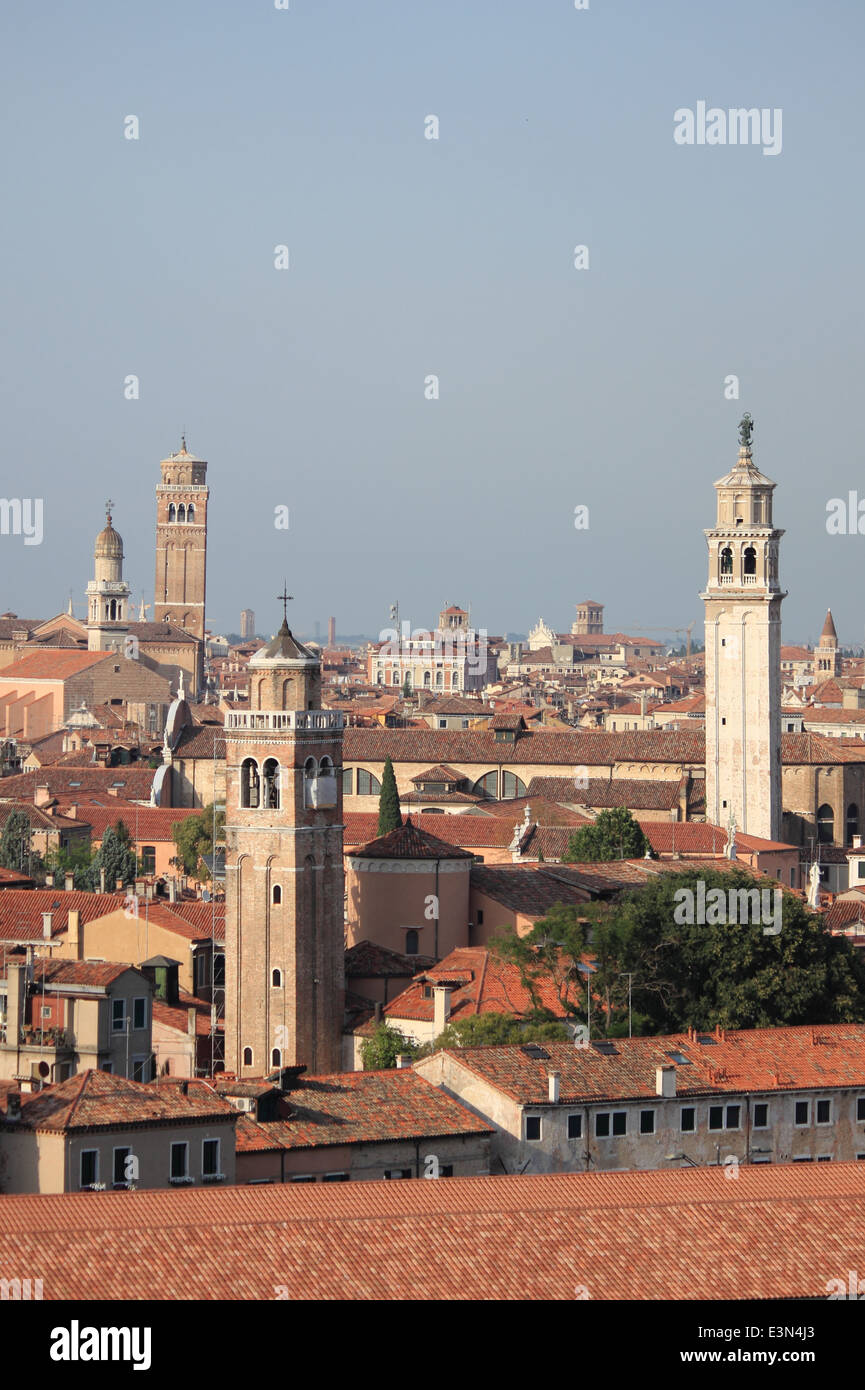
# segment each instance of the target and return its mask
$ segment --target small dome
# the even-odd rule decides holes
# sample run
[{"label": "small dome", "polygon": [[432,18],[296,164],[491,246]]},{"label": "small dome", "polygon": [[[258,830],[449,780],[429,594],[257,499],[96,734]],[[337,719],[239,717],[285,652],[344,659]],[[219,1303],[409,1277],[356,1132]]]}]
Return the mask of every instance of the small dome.
[{"label": "small dome", "polygon": [[94,559],[105,558],[122,560],[124,557],[122,536],[113,528],[111,514],[108,512],[106,525],[96,538],[94,552]]}]

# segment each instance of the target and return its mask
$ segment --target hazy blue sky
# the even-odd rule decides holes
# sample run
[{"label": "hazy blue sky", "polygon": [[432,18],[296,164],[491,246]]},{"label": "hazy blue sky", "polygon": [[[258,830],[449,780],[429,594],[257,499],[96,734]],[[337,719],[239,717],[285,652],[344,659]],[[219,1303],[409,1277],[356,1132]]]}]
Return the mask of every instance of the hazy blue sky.
[{"label": "hazy blue sky", "polygon": [[[393,598],[416,626],[430,625],[443,600],[465,604],[488,631],[526,630],[540,615],[564,631],[580,598],[606,602],[608,629],[700,623],[714,480],[734,463],[741,411],[755,416],[755,462],[776,481],[786,640],[815,638],[831,605],[842,642],[861,643],[864,536],[827,536],[826,501],[865,486],[862,458],[863,5],[860,0],[593,1],[580,13],[570,0],[293,0],[287,13],[268,0],[9,1],[2,7],[3,209],[2,494],[44,498],[44,544],[0,536],[0,608],[43,617],[65,606],[71,586],[80,615],[105,496],[112,495],[134,595],[152,601],[157,462],[181,440],[211,464],[207,616],[217,630],[237,629],[242,605],[255,608],[260,630],[273,631],[284,574],[300,632],[335,613],[339,632],[378,632]],[[676,145],[673,112],[703,100],[711,106],[782,109],[783,151],[773,158],[757,147]],[[723,399],[727,374],[740,376],[741,400]],[[590,269],[574,270],[574,245],[589,245]],[[590,506],[590,530],[574,530],[575,505]],[[126,375],[140,377],[140,400],[123,399]],[[440,400],[424,399],[424,378],[439,375]],[[276,506],[290,507],[291,530],[274,529]],[[139,117],[140,140],[124,139],[124,117]],[[290,269],[274,269],[276,245],[289,245]],[[428,114],[440,119],[439,141],[423,138]]]}]

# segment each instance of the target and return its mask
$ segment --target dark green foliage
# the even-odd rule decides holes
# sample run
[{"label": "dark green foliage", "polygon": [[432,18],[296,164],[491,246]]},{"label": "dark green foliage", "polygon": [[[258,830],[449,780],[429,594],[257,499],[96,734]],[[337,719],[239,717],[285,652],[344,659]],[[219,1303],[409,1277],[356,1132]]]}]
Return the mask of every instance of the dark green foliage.
[{"label": "dark green foliage", "polygon": [[11,811],[6,820],[0,839],[0,867],[22,872],[28,874],[31,855],[31,826],[29,817],[25,811],[16,808]]},{"label": "dark green foliage", "polygon": [[525,1021],[509,1014],[485,1013],[478,1015],[472,1015],[450,1022],[434,1042],[434,1050],[445,1048],[466,1048],[529,1042],[558,1041],[568,1041],[568,1031],[564,1024],[553,1019],[536,1017]]},{"label": "dark green foliage", "polygon": [[580,829],[572,835],[562,862],[570,863],[611,861],[615,859],[643,857],[649,847],[648,841],[639,825],[628,810],[622,806],[600,813],[592,824]]},{"label": "dark green foliage", "polygon": [[136,876],[136,856],[129,832],[123,821],[119,820],[114,827],[107,826],[104,832],[100,850],[93,856],[89,873],[92,891],[99,891],[104,869],[104,886],[106,892],[114,892],[116,880],[121,880],[124,886],[133,883]]},{"label": "dark green foliage", "polygon": [[[175,862],[183,872],[200,880],[210,879],[210,872],[202,861],[202,856],[213,854],[214,840],[214,808],[212,804],[198,813],[172,825],[172,835],[177,851]],[[216,843],[220,843],[222,839],[225,815],[223,810],[216,814]]]},{"label": "dark green foliage", "polygon": [[391,759],[387,756],[385,762],[383,771],[379,805],[378,835],[382,836],[402,826],[402,819],[399,795]]},{"label": "dark green foliage", "polygon": [[420,1051],[416,1044],[405,1038],[398,1030],[382,1020],[377,1026],[373,1034],[361,1043],[361,1053],[364,1070],[392,1069],[396,1067],[397,1057],[401,1054],[407,1054],[414,1059],[419,1055]]}]

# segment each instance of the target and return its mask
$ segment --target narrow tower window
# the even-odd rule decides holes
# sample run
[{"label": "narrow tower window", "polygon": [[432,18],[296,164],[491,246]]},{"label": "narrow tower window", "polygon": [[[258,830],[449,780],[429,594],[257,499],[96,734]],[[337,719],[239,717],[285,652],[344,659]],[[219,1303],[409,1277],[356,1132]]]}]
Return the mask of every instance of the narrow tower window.
[{"label": "narrow tower window", "polygon": [[174,503],[170,503],[168,509],[168,519],[169,523],[174,523],[176,520],[176,508]]},{"label": "narrow tower window", "polygon": [[263,783],[264,791],[263,804],[265,809],[280,809],[279,765],[276,759],[270,758],[265,761],[263,769]]},{"label": "narrow tower window", "polygon": [[253,1062],[253,1052],[251,1047],[245,1047],[243,1050],[243,1066],[252,1066]]},{"label": "narrow tower window", "polygon": [[732,575],[733,571],[733,555],[731,547],[727,546],[722,549],[720,555],[720,575]]},{"label": "narrow tower window", "polygon": [[282,988],[282,973],[280,969],[274,968],[272,972],[272,987],[277,988]]},{"label": "narrow tower window", "polygon": [[185,523],[186,517],[184,504],[179,504],[177,510],[177,521],[182,524]]},{"label": "narrow tower window", "polygon": [[280,905],[282,902],[282,890],[280,884],[275,884],[272,888],[272,905]]},{"label": "narrow tower window", "polygon": [[756,551],[753,546],[747,546],[744,552],[744,575],[756,575],[757,571],[757,562]]},{"label": "narrow tower window", "polygon": [[241,808],[258,808],[259,804],[260,789],[258,768],[254,759],[246,758],[241,765]]},{"label": "narrow tower window", "polygon": [[193,524],[195,516],[195,511],[194,504],[189,504],[187,508],[187,517],[186,515],[187,524]]},{"label": "narrow tower window", "polygon": [[825,844],[831,844],[834,840],[834,815],[832,807],[827,804],[823,804],[818,808],[817,817],[818,843]]}]

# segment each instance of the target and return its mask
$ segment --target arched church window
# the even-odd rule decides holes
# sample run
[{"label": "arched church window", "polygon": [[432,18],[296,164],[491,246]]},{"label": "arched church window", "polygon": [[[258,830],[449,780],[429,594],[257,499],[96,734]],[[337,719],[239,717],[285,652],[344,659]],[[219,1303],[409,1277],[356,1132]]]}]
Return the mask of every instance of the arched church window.
[{"label": "arched church window", "polygon": [[179,504],[177,510],[177,521],[182,524],[185,523],[186,517],[184,504]]},{"label": "arched church window", "polygon": [[743,571],[745,575],[756,575],[757,569],[757,562],[756,549],[752,546],[747,546],[744,552],[744,560]]},{"label": "arched church window", "polygon": [[443,670],[440,669],[436,671],[436,687],[440,689],[443,685]]},{"label": "arched church window", "polygon": [[263,809],[279,809],[280,804],[279,765],[277,760],[269,757],[265,762],[263,768]]},{"label": "arched church window", "polygon": [[243,1050],[243,1066],[252,1066],[253,1062],[253,1052],[251,1047],[245,1047]]},{"label": "arched church window", "polygon": [[357,769],[357,792],[358,796],[380,795],[381,789],[381,784],[378,778],[366,769]]},{"label": "arched church window", "polygon": [[305,778],[310,779],[315,778],[317,774],[317,768],[318,766],[315,758],[311,756],[306,759],[304,766],[304,774]]},{"label": "arched church window", "polygon": [[187,524],[191,524],[194,522],[195,514],[195,509],[194,504],[190,503],[187,508],[187,516],[186,514]]},{"label": "arched church window", "polygon": [[733,553],[731,547],[725,546],[720,553],[720,575],[732,575],[733,571]]},{"label": "arched church window", "polygon": [[517,797],[523,797],[527,795],[525,783],[515,774],[509,771],[503,771],[502,794],[502,799],[511,799]]},{"label": "arched church window", "polygon": [[857,803],[850,803],[847,808],[846,833],[846,838],[847,844],[851,844],[854,836],[859,834],[859,811]]},{"label": "arched church window", "polygon": [[260,783],[258,767],[254,758],[246,758],[241,765],[241,807],[255,809],[259,807],[260,793]]},{"label": "arched church window", "polygon": [[282,902],[282,888],[278,883],[272,886],[272,905],[280,905]]},{"label": "arched church window", "polygon": [[272,988],[282,988],[282,971],[278,968],[274,968],[272,971]]},{"label": "arched church window", "polygon": [[174,503],[170,503],[168,509],[168,519],[169,523],[174,523],[176,520],[176,508]]},{"label": "arched church window", "polygon": [[273,1048],[271,1056],[271,1065],[276,1068],[281,1067],[281,1052],[279,1048]]},{"label": "arched church window", "polygon": [[432,674],[428,669],[424,671],[424,678],[423,683],[425,688],[429,688],[431,686],[432,678]]},{"label": "arched church window", "polygon": [[818,844],[831,844],[834,840],[834,815],[832,807],[826,803],[818,807],[817,818]]},{"label": "arched church window", "polygon": [[494,770],[489,772],[475,782],[472,788],[473,794],[493,798],[497,798],[497,772]]},{"label": "arched church window", "polygon": [[117,607],[116,600],[112,599],[109,606],[109,616],[110,620],[116,620],[117,614]]},{"label": "arched church window", "polygon": [[343,769],[342,780],[343,778],[343,795],[351,796],[353,793],[353,783],[354,769],[350,767]]},{"label": "arched church window", "polygon": [[319,770],[319,776],[324,777],[329,777],[334,775],[334,767],[331,758],[325,754],[321,760]]}]

